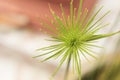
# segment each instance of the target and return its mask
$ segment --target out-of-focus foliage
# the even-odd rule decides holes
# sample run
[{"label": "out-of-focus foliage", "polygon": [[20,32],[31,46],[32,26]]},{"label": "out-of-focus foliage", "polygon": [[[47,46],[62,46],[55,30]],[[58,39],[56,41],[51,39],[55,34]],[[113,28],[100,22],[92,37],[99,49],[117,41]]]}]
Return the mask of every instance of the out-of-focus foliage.
[{"label": "out-of-focus foliage", "polygon": [[100,65],[102,66],[99,65],[95,68],[97,69],[95,69],[92,71],[91,71],[87,74],[83,76],[82,80],[120,80],[120,54],[118,54],[116,55],[108,60],[108,61],[103,64]]}]

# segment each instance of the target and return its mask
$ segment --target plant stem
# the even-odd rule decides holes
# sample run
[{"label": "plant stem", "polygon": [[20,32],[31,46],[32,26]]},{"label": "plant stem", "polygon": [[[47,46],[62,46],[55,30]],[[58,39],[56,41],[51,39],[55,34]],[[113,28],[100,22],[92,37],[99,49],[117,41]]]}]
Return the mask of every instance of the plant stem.
[{"label": "plant stem", "polygon": [[69,72],[70,65],[71,59],[71,55],[70,53],[69,57],[66,69],[65,73],[64,80],[67,80]]}]

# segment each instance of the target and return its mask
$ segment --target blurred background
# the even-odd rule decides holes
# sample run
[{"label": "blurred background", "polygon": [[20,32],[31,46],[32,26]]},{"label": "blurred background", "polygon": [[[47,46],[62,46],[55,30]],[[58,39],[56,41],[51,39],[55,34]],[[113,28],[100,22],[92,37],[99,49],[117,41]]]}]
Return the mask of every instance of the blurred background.
[{"label": "blurred background", "polygon": [[[49,36],[41,31],[41,28],[45,32],[47,32],[47,30],[43,29],[43,27],[39,24],[39,20],[47,22],[47,18],[45,18],[45,14],[46,15],[51,18],[52,18],[48,7],[48,3],[50,3],[52,8],[53,8],[58,15],[60,15],[60,11],[59,4],[62,3],[65,10],[66,14],[69,14],[69,1],[71,0],[0,0],[0,80],[49,80],[52,73],[55,69],[58,63],[57,61],[52,60],[48,62],[43,63],[39,63],[39,59],[33,59],[32,57],[36,55],[36,54],[40,54],[40,52],[36,52],[36,49],[46,46],[53,43],[51,43],[45,40],[49,38]],[[120,69],[119,70],[120,64],[120,35],[115,35],[115,36],[105,39],[103,39],[96,43],[97,44],[105,47],[106,48],[101,50],[95,49],[99,52],[98,60],[94,60],[90,63],[89,63],[83,59],[82,66],[82,72],[83,80],[120,80]],[[120,30],[120,0],[84,0],[84,3],[83,8],[87,7],[90,11],[94,4],[97,4],[98,8],[101,6],[104,6],[104,8],[100,14],[99,13],[98,17],[105,12],[111,9],[111,13],[104,18],[103,21],[104,23],[108,23],[109,21],[110,25],[108,27],[101,31],[103,33],[107,33],[116,31]],[[55,80],[63,80],[64,72],[63,74],[64,68],[63,66],[62,68],[57,75]],[[69,80],[76,80],[78,79],[72,75],[74,74],[70,73],[69,78],[70,76]],[[79,2],[78,1],[80,0],[74,0],[74,6],[77,7]],[[109,68],[111,69],[106,69]]]}]

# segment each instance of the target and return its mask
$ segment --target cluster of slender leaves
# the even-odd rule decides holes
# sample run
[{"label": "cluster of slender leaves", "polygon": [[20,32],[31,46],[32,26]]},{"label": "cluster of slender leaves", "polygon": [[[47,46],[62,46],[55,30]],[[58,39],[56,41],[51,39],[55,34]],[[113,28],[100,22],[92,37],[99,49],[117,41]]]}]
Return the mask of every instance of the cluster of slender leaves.
[{"label": "cluster of slender leaves", "polygon": [[119,53],[115,55],[116,51],[112,56],[106,56],[108,57],[112,57],[108,59],[110,60],[106,59],[108,60],[104,59],[103,58],[104,62],[102,61],[95,67],[97,68],[95,68],[88,73],[82,77],[82,80],[119,80],[120,78],[120,53],[119,55],[120,52],[117,52]]},{"label": "cluster of slender leaves", "polygon": [[51,8],[49,5],[51,13],[55,21],[51,20],[50,21],[52,25],[52,26],[46,23],[42,23],[43,26],[53,33],[54,34],[49,34],[52,39],[50,41],[56,42],[58,44],[50,45],[50,46],[39,49],[40,50],[47,51],[47,52],[34,57],[35,58],[43,56],[50,55],[44,59],[43,62],[48,60],[52,58],[60,58],[60,61],[58,66],[53,75],[54,76],[60,68],[65,61],[67,65],[66,73],[67,75],[68,69],[71,65],[72,62],[72,67],[75,73],[77,73],[79,80],[81,80],[81,61],[80,56],[83,55],[87,60],[86,54],[94,58],[96,58],[97,57],[93,55],[94,51],[93,52],[92,47],[100,47],[94,44],[93,44],[96,40],[108,37],[118,33],[120,33],[120,31],[114,33],[106,34],[97,34],[97,32],[108,25],[109,24],[103,24],[99,22],[111,11],[109,11],[104,14],[97,20],[96,19],[96,18],[98,14],[102,9],[103,7],[97,10],[95,14],[91,16],[89,15],[92,13],[92,9],[90,13],[86,7],[83,11],[82,4],[83,4],[83,0],[80,0],[79,7],[78,9],[73,7],[73,0],[71,0],[70,5],[70,15],[66,15],[66,14],[62,5],[61,3],[60,6],[62,14],[62,18],[57,15]]}]

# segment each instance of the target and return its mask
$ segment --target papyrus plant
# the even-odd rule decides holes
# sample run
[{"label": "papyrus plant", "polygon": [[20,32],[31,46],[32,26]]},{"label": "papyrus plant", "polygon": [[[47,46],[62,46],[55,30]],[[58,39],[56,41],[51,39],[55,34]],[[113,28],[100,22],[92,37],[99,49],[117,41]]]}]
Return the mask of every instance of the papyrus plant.
[{"label": "papyrus plant", "polygon": [[[48,35],[52,38],[50,41],[58,43],[39,49],[37,49],[41,51],[42,50],[47,52],[42,54],[41,54],[34,57],[35,58],[44,56],[49,55],[49,56],[45,58],[42,62],[46,61],[52,58],[58,59],[59,57],[60,59],[60,60],[59,64],[57,68],[53,74],[53,76],[55,75],[65,61],[66,65],[66,75],[65,80],[67,79],[67,75],[69,71],[71,65],[73,70],[79,78],[79,80],[81,80],[81,60],[80,56],[83,55],[87,60],[86,54],[94,58],[96,58],[93,53],[95,52],[92,49],[92,47],[96,47],[100,48],[99,46],[94,44],[94,42],[100,39],[108,37],[113,35],[118,34],[120,33],[120,31],[112,33],[106,34],[97,34],[97,32],[107,26],[109,24],[102,24],[100,23],[101,21],[110,11],[107,12],[103,14],[100,18],[96,20],[96,18],[98,14],[102,9],[104,7],[102,7],[96,11],[97,12],[93,15],[92,12],[88,11],[88,10],[86,7],[83,11],[82,8],[83,0],[80,0],[79,7],[80,8],[74,8],[73,5],[73,0],[71,0],[70,5],[70,15],[66,15],[63,7],[61,3],[60,5],[62,14],[62,18],[57,15],[52,9],[49,5],[51,13],[54,18],[54,20],[50,20],[52,26],[46,23],[43,23],[41,24],[51,32],[53,33],[49,34]],[[90,15],[91,13],[92,15]],[[48,19],[49,21],[49,18]]]}]

